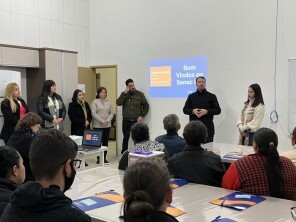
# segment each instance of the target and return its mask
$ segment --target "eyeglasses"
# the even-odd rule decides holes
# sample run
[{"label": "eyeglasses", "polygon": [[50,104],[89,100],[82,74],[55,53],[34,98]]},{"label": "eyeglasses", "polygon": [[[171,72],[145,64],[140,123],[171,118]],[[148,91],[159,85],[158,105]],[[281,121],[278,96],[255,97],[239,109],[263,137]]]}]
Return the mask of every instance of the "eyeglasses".
[{"label": "eyeglasses", "polygon": [[296,207],[292,207],[291,210],[291,212],[292,218],[296,220]]},{"label": "eyeglasses", "polygon": [[82,160],[76,159],[74,159],[73,162],[73,166],[77,167],[75,168],[80,168],[80,167]]}]

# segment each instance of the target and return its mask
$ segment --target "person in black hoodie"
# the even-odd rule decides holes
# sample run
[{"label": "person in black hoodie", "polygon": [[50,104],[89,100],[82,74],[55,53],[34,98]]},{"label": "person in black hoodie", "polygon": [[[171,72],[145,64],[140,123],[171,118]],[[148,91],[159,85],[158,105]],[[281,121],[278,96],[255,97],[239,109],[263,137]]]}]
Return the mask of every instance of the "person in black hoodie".
[{"label": "person in black hoodie", "polygon": [[28,112],[30,113],[25,114],[23,118],[19,120],[17,126],[16,125],[16,130],[10,138],[7,144],[9,146],[13,147],[19,152],[23,159],[26,172],[26,175],[25,182],[30,181],[34,181],[35,179],[33,175],[31,170],[29,158],[30,146],[32,141],[35,137],[37,133],[38,133],[41,126],[40,125],[42,122],[41,118],[36,114],[32,112]]},{"label": "person in black hoodie", "polygon": [[225,168],[220,156],[216,154],[201,147],[201,145],[207,136],[207,130],[204,124],[200,121],[190,121],[185,127],[183,132],[183,136],[186,142],[187,146],[180,152],[168,159],[168,168],[171,174],[176,178],[182,178],[187,180],[193,183],[202,184],[212,186],[221,187],[222,178],[225,172]]},{"label": "person in black hoodie", "polygon": [[25,167],[24,167],[22,158],[18,152],[17,151],[17,150],[7,146],[4,146],[0,147],[0,218],[9,200],[9,199],[13,191],[17,188],[19,183],[20,184],[24,182],[25,177]]},{"label": "person in black hoodie", "polygon": [[70,188],[74,180],[76,172],[73,165],[74,159],[77,153],[78,148],[75,142],[58,130],[54,129],[40,131],[31,144],[30,157],[31,168],[37,182],[30,181],[19,186],[11,196],[10,201],[2,215],[0,221],[3,222],[54,222],[70,221],[73,222],[89,222],[91,221],[90,217],[80,210],[72,205],[72,200],[65,196],[64,192]]},{"label": "person in black hoodie", "polygon": [[143,222],[141,221],[150,222],[160,221],[171,222],[177,222],[178,220],[166,213],[167,207],[171,204],[173,191],[170,185],[170,176],[167,167],[159,160],[151,158],[143,159],[137,161],[127,168],[123,179],[124,197],[125,200],[123,208],[123,215],[121,218],[126,222]]}]

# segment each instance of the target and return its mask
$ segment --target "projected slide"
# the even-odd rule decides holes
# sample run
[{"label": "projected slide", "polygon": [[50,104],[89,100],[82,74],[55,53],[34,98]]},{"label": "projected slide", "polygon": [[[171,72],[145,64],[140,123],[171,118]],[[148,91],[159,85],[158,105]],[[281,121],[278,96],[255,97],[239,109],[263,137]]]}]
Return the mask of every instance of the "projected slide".
[{"label": "projected slide", "polygon": [[149,71],[150,83],[149,87],[150,97],[155,98],[185,98],[191,93],[196,91],[195,79],[199,76],[203,76],[207,79],[207,70],[208,60],[206,56],[202,56],[198,57],[184,58],[161,60],[154,60],[149,63]]}]

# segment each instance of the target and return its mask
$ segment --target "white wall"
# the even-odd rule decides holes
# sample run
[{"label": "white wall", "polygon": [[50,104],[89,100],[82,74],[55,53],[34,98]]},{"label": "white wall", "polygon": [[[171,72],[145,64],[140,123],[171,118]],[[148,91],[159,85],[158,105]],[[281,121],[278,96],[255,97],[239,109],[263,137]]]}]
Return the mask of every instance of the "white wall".
[{"label": "white wall", "polygon": [[[217,95],[222,111],[220,115],[215,117],[216,133],[215,142],[236,143],[238,140],[238,133],[235,125],[243,103],[246,99],[248,86],[253,83],[261,84],[266,105],[266,115],[262,125],[275,129],[279,136],[281,149],[287,149],[291,147],[287,129],[288,85],[288,58],[296,55],[296,21],[295,17],[296,1],[290,0],[279,0],[278,45],[277,75],[276,79],[277,85],[277,107],[279,115],[279,123],[275,126],[271,126],[269,119],[269,113],[274,109],[274,89],[273,78],[274,72],[276,0],[254,0],[244,1],[228,0],[224,1],[214,0],[190,0],[186,1],[170,0],[156,1],[158,0],[143,1],[135,0],[123,1],[89,0],[90,20],[90,65],[109,64],[118,64],[118,94],[124,89],[124,81],[129,77],[133,78],[138,89],[144,92],[148,97],[148,62],[153,59],[178,58],[205,55],[209,58],[207,89]],[[151,105],[151,109],[145,121],[149,124],[152,138],[165,132],[162,128],[162,118],[169,113],[175,113],[180,116],[183,127],[188,121],[188,117],[181,112],[186,99],[148,99]],[[120,146],[123,134],[119,133]],[[121,133],[121,124],[118,129]]]},{"label": "white wall", "polygon": [[0,0],[0,22],[1,26],[0,37],[0,44],[6,44],[33,47],[44,47],[62,49],[67,50],[78,51],[78,66],[89,66],[89,17],[88,13],[89,7],[89,0]]}]

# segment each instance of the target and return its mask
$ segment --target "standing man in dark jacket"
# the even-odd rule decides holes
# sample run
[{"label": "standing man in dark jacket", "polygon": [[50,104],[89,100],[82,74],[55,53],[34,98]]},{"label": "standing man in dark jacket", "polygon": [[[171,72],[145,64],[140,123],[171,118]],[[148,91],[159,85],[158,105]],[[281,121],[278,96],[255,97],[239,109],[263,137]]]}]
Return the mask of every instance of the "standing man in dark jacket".
[{"label": "standing man in dark jacket", "polygon": [[144,95],[141,91],[136,90],[134,82],[131,78],[125,81],[126,87],[119,97],[116,102],[118,106],[123,106],[122,112],[123,118],[122,124],[123,138],[122,148],[121,153],[123,154],[128,148],[128,143],[130,136],[130,132],[131,128],[135,123],[139,123],[142,122],[143,117],[145,117],[149,110],[149,105],[147,100]]},{"label": "standing man in dark jacket", "polygon": [[73,162],[78,150],[76,143],[60,131],[56,129],[50,129],[48,130],[40,131],[31,144],[30,153],[30,163],[33,174],[37,182],[30,181],[20,185],[10,197],[10,201],[4,211],[0,220],[2,222],[41,222],[62,222],[66,221],[77,222],[90,222],[91,218],[82,211],[72,206],[72,200],[63,193],[70,188],[75,178],[76,172],[73,165]]},{"label": "standing man in dark jacket", "polygon": [[215,131],[214,125],[213,121],[214,115],[218,115],[221,113],[221,109],[218,102],[217,97],[213,94],[207,91],[205,87],[206,85],[206,80],[204,77],[200,76],[196,78],[196,82],[197,90],[196,92],[189,95],[187,99],[183,109],[183,113],[189,115],[189,119],[190,121],[194,120],[198,120],[202,122],[206,127],[208,132],[208,136],[204,142],[206,143],[213,142]]}]

